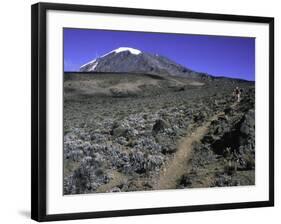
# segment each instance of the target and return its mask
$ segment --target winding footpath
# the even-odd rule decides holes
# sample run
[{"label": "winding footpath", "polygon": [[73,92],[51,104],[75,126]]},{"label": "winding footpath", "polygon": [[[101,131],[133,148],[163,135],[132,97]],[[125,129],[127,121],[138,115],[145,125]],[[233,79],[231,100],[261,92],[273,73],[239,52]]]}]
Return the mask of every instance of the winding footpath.
[{"label": "winding footpath", "polygon": [[191,134],[187,135],[180,140],[178,145],[178,149],[171,160],[167,162],[160,172],[159,178],[153,187],[153,188],[158,190],[163,189],[174,189],[176,188],[181,177],[185,174],[187,170],[189,165],[189,161],[191,157],[191,153],[193,148],[193,144],[200,141],[207,133],[210,125],[212,121],[217,120],[219,116],[225,113],[218,113],[210,118],[207,122],[195,129]]}]

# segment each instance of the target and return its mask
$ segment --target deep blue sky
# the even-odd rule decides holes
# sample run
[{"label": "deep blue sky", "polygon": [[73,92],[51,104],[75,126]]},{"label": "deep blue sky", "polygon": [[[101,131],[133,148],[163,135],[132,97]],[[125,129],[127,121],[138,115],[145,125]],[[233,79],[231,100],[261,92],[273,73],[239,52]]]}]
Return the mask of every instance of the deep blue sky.
[{"label": "deep blue sky", "polygon": [[115,31],[98,30],[76,29],[65,28],[64,31],[64,71],[78,71],[80,66],[110,51],[120,47],[130,47],[138,49],[144,52],[155,53],[165,56],[186,67],[200,72],[204,72],[216,76],[222,76],[238,78],[249,80],[255,80],[255,38],[215,36],[194,35],[182,34],[173,34],[153,33],[137,32]]}]

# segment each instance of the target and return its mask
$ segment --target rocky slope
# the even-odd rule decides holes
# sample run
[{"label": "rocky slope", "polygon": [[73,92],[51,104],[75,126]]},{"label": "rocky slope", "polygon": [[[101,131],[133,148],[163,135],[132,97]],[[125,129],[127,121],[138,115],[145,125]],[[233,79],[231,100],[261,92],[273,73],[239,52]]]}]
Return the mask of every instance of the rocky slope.
[{"label": "rocky slope", "polygon": [[180,76],[196,78],[208,78],[208,75],[196,72],[189,69],[165,57],[156,54],[152,54],[135,49],[125,47],[121,47],[91,61],[84,65],[80,67],[80,72],[90,72],[121,73],[151,74],[163,75]]},{"label": "rocky slope", "polygon": [[[244,185],[251,185],[255,183],[255,166],[254,87],[254,83],[233,80],[217,79],[209,81],[197,80],[179,77],[141,74],[65,74],[64,89],[64,194],[73,194],[146,190],[157,190],[157,182],[162,171],[175,156],[178,150],[179,141],[188,136],[211,119],[216,114],[219,118],[211,122],[207,132],[200,141],[194,142],[190,160],[186,161],[188,165],[182,176],[176,180],[175,187],[180,188]],[[237,85],[243,89],[242,101],[236,105],[232,95],[232,90]]]}]

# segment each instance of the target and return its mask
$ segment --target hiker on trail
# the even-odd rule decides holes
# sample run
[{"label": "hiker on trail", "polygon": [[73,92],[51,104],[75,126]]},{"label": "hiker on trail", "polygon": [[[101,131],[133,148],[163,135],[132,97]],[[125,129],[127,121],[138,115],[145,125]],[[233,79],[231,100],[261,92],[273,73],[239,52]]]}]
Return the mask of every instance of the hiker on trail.
[{"label": "hiker on trail", "polygon": [[241,94],[241,90],[237,87],[236,87],[233,92],[233,94],[237,100],[237,102],[240,102]]}]

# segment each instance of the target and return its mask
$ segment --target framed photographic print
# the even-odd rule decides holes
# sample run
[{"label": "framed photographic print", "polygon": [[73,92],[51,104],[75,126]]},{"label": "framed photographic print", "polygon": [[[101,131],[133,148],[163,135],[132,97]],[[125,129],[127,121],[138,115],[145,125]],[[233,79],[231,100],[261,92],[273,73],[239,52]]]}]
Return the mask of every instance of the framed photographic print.
[{"label": "framed photographic print", "polygon": [[44,3],[39,3],[32,6],[32,220],[44,221],[138,215],[273,206],[274,201],[274,18],[142,9]]}]

